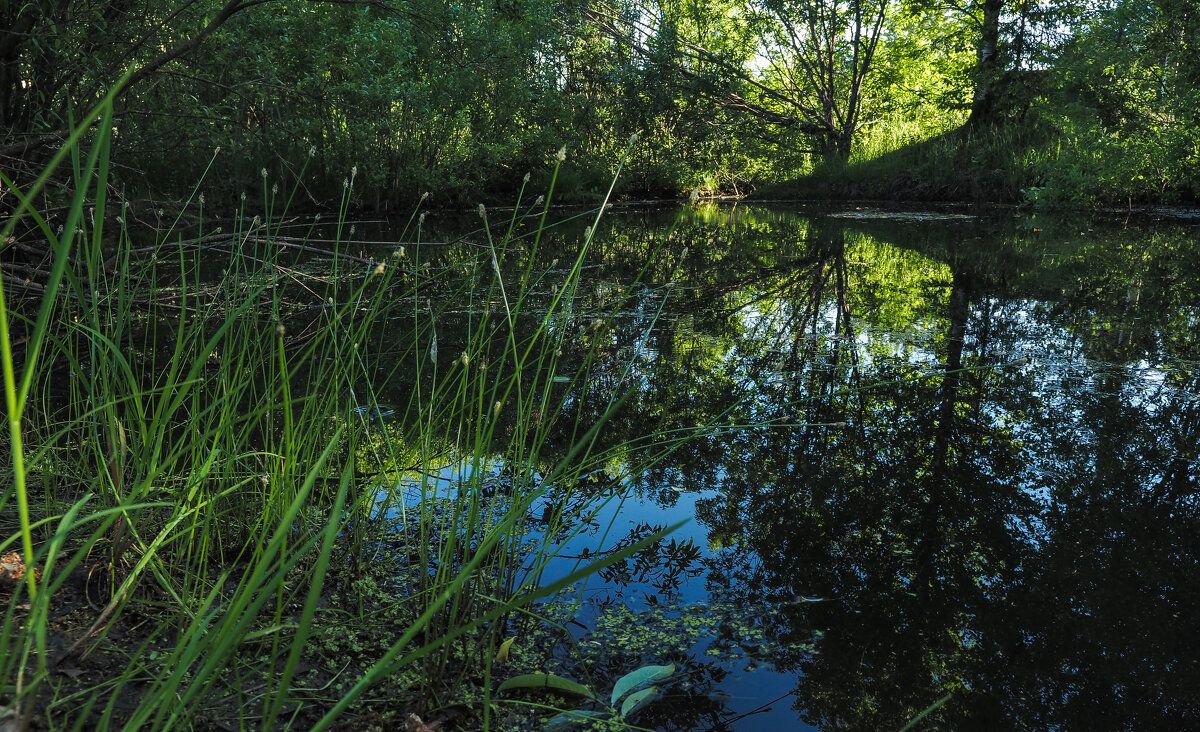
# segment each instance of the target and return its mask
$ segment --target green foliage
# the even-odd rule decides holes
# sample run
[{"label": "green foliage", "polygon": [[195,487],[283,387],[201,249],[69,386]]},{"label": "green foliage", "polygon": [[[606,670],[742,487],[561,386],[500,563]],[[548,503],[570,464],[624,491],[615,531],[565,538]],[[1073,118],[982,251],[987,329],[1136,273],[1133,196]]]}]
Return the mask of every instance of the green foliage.
[{"label": "green foliage", "polygon": [[[564,412],[565,394],[551,387],[566,370],[560,362],[591,237],[586,237],[547,304],[529,296],[540,278],[514,241],[536,251],[550,203],[494,224],[485,223],[488,251],[467,250],[478,283],[412,264],[402,246],[371,260],[349,253],[354,229],[344,225],[358,176],[351,169],[322,268],[286,257],[313,244],[282,232],[294,191],[280,194],[263,172],[263,214],[235,217],[232,232],[212,231],[201,214],[193,237],[164,224],[148,247],[133,244],[129,209],[107,204],[108,140],[102,133],[90,151],[80,147],[94,118],[111,130],[112,96],[88,116],[31,189],[4,179],[4,188],[50,243],[52,260],[35,298],[10,308],[8,276],[0,284],[0,347],[14,480],[0,495],[0,506],[18,505],[17,517],[3,523],[0,550],[20,545],[24,584],[7,592],[0,658],[0,701],[29,719],[82,728],[170,729],[209,714],[242,714],[249,725],[327,728],[366,703],[368,690],[390,682],[394,716],[453,690],[488,710],[489,683],[471,675],[480,656],[486,677],[507,616],[660,539],[670,527],[554,580],[537,579],[555,551],[554,530],[531,537],[530,513],[541,496],[614,459],[594,445],[607,416],[579,427],[560,456],[542,454],[549,416]],[[101,683],[63,688],[50,676],[50,638],[65,648],[61,662],[95,642],[109,661]],[[438,318],[462,294],[500,304],[475,314],[460,356],[437,361]],[[62,229],[56,230],[32,205],[56,165],[70,162],[77,186]],[[373,425],[383,385],[410,376],[416,385],[399,436]],[[61,626],[54,593],[78,583],[98,602],[92,628]],[[420,501],[410,501],[396,482],[371,483],[361,467],[383,476],[401,464],[417,472]],[[510,495],[493,498],[483,466],[496,459],[517,478]],[[427,476],[455,464],[462,476],[453,495],[440,494]],[[136,633],[141,646],[123,647],[104,634],[113,627]],[[634,475],[669,451],[662,452],[625,466]],[[135,611],[155,620],[148,628],[125,619]],[[3,237],[13,236],[21,215],[6,221]],[[614,392],[605,411],[611,417],[623,400]],[[219,276],[209,270],[214,256],[225,260]],[[409,219],[419,240],[423,216]],[[104,230],[116,220],[112,246]],[[590,512],[586,499],[571,511]],[[202,215],[206,197],[193,195]]]},{"label": "green foliage", "polygon": [[[744,195],[762,186],[812,176],[805,184],[773,189],[774,195],[877,196],[1012,201],[1029,189],[1041,206],[1186,201],[1200,195],[1196,144],[1200,104],[1196,19],[1188,0],[1041,3],[975,0],[950,7],[918,0],[898,4],[873,0],[696,0],[688,3],[630,0],[580,6],[553,0],[483,0],[471,3],[204,1],[185,3],[42,1],[6,5],[0,19],[0,164],[15,179],[31,181],[83,112],[105,95],[124,68],[134,70],[115,98],[114,181],[129,195],[183,195],[204,170],[211,205],[227,211],[246,193],[261,204],[260,169],[296,192],[301,207],[332,206],[347,169],[359,166],[357,205],[387,211],[406,208],[430,190],[439,204],[510,201],[526,172],[545,188],[547,152],[566,144],[572,160],[557,182],[560,201],[593,202],[603,199],[625,140],[637,134],[617,195],[676,195],[695,188],[712,195]],[[295,165],[314,151],[302,184]]]},{"label": "green foliage", "polygon": [[1190,3],[1167,0],[1152,3],[1120,2],[1092,14],[1067,47],[1053,71],[1061,88],[1043,113],[1063,129],[1064,154],[1057,164],[1045,167],[1043,200],[1075,205],[1093,202],[1167,202],[1196,199],[1200,192],[1196,161],[1200,160],[1200,94],[1197,90],[1200,68],[1195,49],[1200,46],[1200,28]]},{"label": "green foliage", "polygon": [[533,673],[513,677],[505,680],[498,688],[498,693],[514,689],[547,689],[581,696],[591,699],[596,699],[595,693],[586,686],[557,675],[545,673]]},{"label": "green foliage", "polygon": [[595,702],[604,704],[604,708],[564,711],[546,721],[546,729],[559,730],[574,729],[580,724],[609,722],[602,728],[609,729],[624,729],[629,718],[643,708],[661,697],[663,692],[652,683],[669,679],[677,671],[674,664],[644,666],[624,675],[616,681],[607,703],[601,702],[601,697],[588,687],[560,676],[546,673],[525,674],[507,679],[499,687],[499,691],[519,689],[548,689],[585,697]]},{"label": "green foliage", "polygon": [[[646,666],[622,676],[614,685],[609,704],[616,705],[625,696],[636,689],[648,690],[645,685],[651,682],[664,680],[670,677],[675,671],[675,664],[670,664],[661,666]],[[622,711],[622,717],[628,713],[623,704]]]}]

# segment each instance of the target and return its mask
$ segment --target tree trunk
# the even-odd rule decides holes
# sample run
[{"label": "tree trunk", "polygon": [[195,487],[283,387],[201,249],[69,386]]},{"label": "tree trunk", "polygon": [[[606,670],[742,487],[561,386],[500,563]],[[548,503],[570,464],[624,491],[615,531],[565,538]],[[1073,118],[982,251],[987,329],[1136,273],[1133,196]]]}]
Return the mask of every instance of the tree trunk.
[{"label": "tree trunk", "polygon": [[986,126],[995,123],[998,110],[996,99],[1001,75],[1004,69],[1000,53],[1000,22],[1005,0],[983,0],[982,6],[983,14],[980,35],[977,46],[977,60],[974,71],[975,90],[968,125],[974,127]]},{"label": "tree trunk", "polygon": [[847,162],[850,156],[853,133],[838,129],[836,130],[827,130],[819,134],[819,153],[823,164],[839,164]]}]

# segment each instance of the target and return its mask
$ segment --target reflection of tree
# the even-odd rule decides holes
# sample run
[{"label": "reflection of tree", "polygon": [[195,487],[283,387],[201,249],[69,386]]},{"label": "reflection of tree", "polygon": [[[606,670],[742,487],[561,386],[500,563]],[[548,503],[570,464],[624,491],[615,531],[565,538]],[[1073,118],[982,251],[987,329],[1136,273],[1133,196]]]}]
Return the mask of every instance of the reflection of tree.
[{"label": "reflection of tree", "polygon": [[1015,698],[1032,700],[1025,711],[1033,723],[1109,727],[1188,728],[1196,725],[1200,711],[1200,685],[1194,660],[1200,652],[1200,638],[1182,610],[1200,601],[1194,580],[1200,561],[1197,442],[1196,376],[1190,377],[1190,388],[1166,388],[1143,369],[1105,367],[1075,399],[1070,408],[1051,409],[1036,416],[1031,434],[1044,436],[1038,447],[1041,486],[1051,498],[1044,516],[1046,539],[1030,569],[1030,578],[1011,599],[1011,614],[1023,626],[1045,629],[1014,640],[1014,651],[1030,669],[1026,678],[1003,675],[993,681]]},{"label": "reflection of tree", "polygon": [[[974,655],[967,638],[974,617],[1014,582],[1013,569],[1021,564],[1024,543],[1004,525],[1003,516],[1024,510],[1011,441],[989,418],[988,393],[1004,375],[997,371],[961,372],[973,280],[967,273],[955,272],[944,312],[945,334],[939,347],[940,369],[914,373],[903,361],[874,358],[871,369],[875,386],[854,391],[843,381],[828,402],[842,405],[854,424],[844,431],[766,432],[763,447],[748,464],[754,467],[726,485],[743,489],[721,500],[726,514],[733,507],[742,517],[730,542],[753,547],[760,560],[738,583],[747,594],[769,604],[789,602],[791,627],[779,631],[799,638],[821,633],[815,652],[787,660],[805,679],[796,691],[808,720],[822,725],[873,728],[901,724],[954,686],[959,677],[952,665],[964,663]],[[828,603],[795,603],[802,596],[832,598]],[[809,393],[828,393],[829,389],[811,381],[804,386]],[[721,514],[702,516],[722,532]],[[837,372],[817,372],[829,385]],[[976,341],[977,355],[988,346]]]},{"label": "reflection of tree", "polygon": [[[777,631],[786,638],[819,638],[814,652],[785,660],[801,673],[797,703],[806,718],[823,726],[874,729],[903,723],[941,695],[955,693],[939,715],[953,727],[1111,726],[1145,720],[1186,725],[1196,714],[1195,674],[1170,674],[1195,656],[1197,636],[1178,637],[1183,624],[1168,611],[1193,604],[1188,578],[1196,563],[1196,489],[1195,408],[1179,390],[1101,383],[1108,410],[1050,403],[1041,392],[1043,376],[1029,369],[974,369],[1030,343],[1024,303],[1006,296],[994,277],[950,253],[950,290],[938,318],[944,333],[937,347],[938,371],[915,371],[901,359],[873,358],[863,380],[877,385],[829,401],[858,402],[854,427],[837,433],[765,432],[745,460],[730,462],[722,496],[706,503],[701,517],[741,561],[709,576],[711,581],[762,604],[787,607],[789,621]],[[1050,436],[1042,451],[1023,445],[1035,434]],[[1146,403],[1148,395],[1176,394],[1159,408]],[[1033,499],[1047,494],[1055,496],[1046,512]]]},{"label": "reflection of tree", "polygon": [[[563,403],[587,425],[630,383],[644,384],[598,437],[597,451],[649,434],[717,425],[639,483],[650,496],[667,504],[682,490],[717,490],[698,507],[715,555],[708,563],[708,586],[749,613],[744,622],[768,636],[773,665],[798,672],[798,712],[821,727],[897,728],[943,695],[954,694],[933,720],[946,728],[1198,727],[1200,634],[1186,622],[1198,592],[1200,391],[1196,248],[1184,234],[1159,233],[1141,249],[1125,246],[1123,232],[1044,242],[1024,233],[973,242],[961,228],[856,228],[786,216],[744,213],[719,224],[698,217],[679,226],[673,240],[614,227],[599,252],[618,274],[648,266],[649,279],[634,289],[618,278],[611,290],[625,291],[623,313],[564,347],[564,363],[589,364],[592,389],[576,390]],[[666,286],[673,260],[650,246],[651,240],[692,252],[677,284]],[[570,436],[548,430],[547,453]],[[602,297],[593,290],[578,306],[582,314]],[[1031,365],[1003,365],[1026,353],[1035,356]],[[636,463],[637,449],[626,449],[619,458]],[[666,298],[658,329],[648,328]],[[614,673],[640,659],[620,658]]]}]

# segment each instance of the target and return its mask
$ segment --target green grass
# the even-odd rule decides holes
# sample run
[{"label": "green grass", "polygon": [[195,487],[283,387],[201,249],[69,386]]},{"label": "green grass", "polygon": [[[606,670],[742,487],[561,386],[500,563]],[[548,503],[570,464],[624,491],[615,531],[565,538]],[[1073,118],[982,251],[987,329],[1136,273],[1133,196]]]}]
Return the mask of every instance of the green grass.
[{"label": "green grass", "polygon": [[[641,436],[637,450],[599,451],[596,438],[625,395],[613,394],[601,420],[574,426],[571,446],[548,452],[549,418],[567,409],[562,382],[585,383],[596,354],[566,363],[561,355],[582,316],[575,303],[592,229],[543,304],[533,301],[548,277],[531,264],[548,223],[549,195],[531,204],[523,187],[513,213],[497,221],[481,209],[485,245],[452,262],[422,262],[420,249],[360,261],[347,220],[356,170],[348,176],[325,267],[305,269],[279,244],[292,199],[263,180],[264,212],[242,211],[232,231],[180,231],[183,215],[206,221],[200,182],[177,221],[158,230],[151,248],[132,242],[129,210],[106,201],[111,101],[90,114],[31,189],[2,182],[21,204],[0,235],[13,236],[19,220],[31,221],[53,251],[40,299],[11,300],[12,280],[0,281],[0,347],[12,481],[3,487],[0,512],[18,519],[0,524],[0,553],[16,551],[29,571],[8,591],[0,647],[0,708],[19,725],[67,729],[175,729],[212,719],[246,728],[329,728],[352,715],[378,715],[381,726],[400,726],[405,711],[468,706],[472,726],[492,727],[492,659],[505,640],[507,619],[601,568],[639,550],[660,534],[553,581],[539,579],[556,549],[556,533],[597,509],[590,501],[564,502],[545,531],[534,531],[528,516],[546,490],[571,491],[583,475],[621,456],[633,476],[663,458],[685,437]],[[62,165],[77,183],[61,229],[39,214],[34,202]],[[398,379],[413,385],[388,427],[370,418],[387,386]],[[438,325],[461,306],[467,320],[465,344],[438,342]],[[421,239],[424,217],[415,211],[402,238]],[[502,495],[491,490],[497,464],[511,479]],[[447,470],[455,477],[452,488],[428,477]],[[88,605],[68,613],[62,605],[82,597]]]},{"label": "green grass", "polygon": [[1030,190],[1038,187],[1046,171],[1060,155],[1054,132],[1045,125],[1013,123],[997,128],[973,129],[963,125],[925,138],[902,124],[881,128],[866,135],[847,163],[819,163],[807,175],[760,189],[756,198],[843,199],[1011,203],[1026,200]]}]

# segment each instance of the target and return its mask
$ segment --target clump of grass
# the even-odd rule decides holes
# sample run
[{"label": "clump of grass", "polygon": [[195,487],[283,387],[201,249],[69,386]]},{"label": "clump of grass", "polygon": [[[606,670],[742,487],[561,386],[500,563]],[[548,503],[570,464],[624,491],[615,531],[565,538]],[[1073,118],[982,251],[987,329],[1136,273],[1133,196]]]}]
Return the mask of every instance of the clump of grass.
[{"label": "clump of grass", "polygon": [[[151,247],[134,246],[127,210],[106,201],[111,100],[89,115],[33,187],[23,192],[4,180],[20,206],[0,237],[13,235],[19,217],[31,219],[54,253],[33,315],[10,306],[0,281],[0,342],[13,479],[0,496],[0,509],[16,504],[19,524],[1,526],[0,554],[16,546],[26,573],[9,594],[0,641],[0,706],[26,727],[34,721],[71,728],[173,729],[212,714],[251,727],[330,727],[347,714],[445,708],[453,699],[468,700],[481,726],[489,727],[492,659],[504,641],[506,617],[660,538],[661,533],[550,582],[540,578],[570,517],[564,501],[539,532],[529,524],[534,504],[551,486],[560,491],[612,457],[596,453],[596,435],[622,401],[616,393],[598,423],[575,425],[572,445],[558,456],[544,451],[552,420],[570,410],[562,385],[586,379],[594,354],[568,365],[561,356],[584,314],[574,306],[593,226],[544,305],[531,296],[547,276],[531,265],[547,224],[549,196],[527,205],[524,188],[511,215],[497,220],[481,207],[482,246],[456,264],[475,276],[455,281],[416,249],[365,260],[352,252],[354,229],[346,222],[357,170],[347,176],[324,271],[293,263],[284,245],[317,248],[310,239],[291,240],[281,229],[292,201],[263,175],[263,212],[240,211],[230,232],[207,230],[199,184],[188,204],[201,228],[184,236],[177,221],[158,231]],[[55,167],[69,163],[76,189],[60,231],[32,204]],[[391,426],[378,422],[384,386],[402,378],[413,386]],[[92,607],[69,625],[59,620],[61,599],[76,582]],[[465,302],[466,343],[439,342],[439,324]],[[56,668],[72,679],[93,652],[108,658],[85,681],[61,684]],[[676,444],[643,439],[645,461],[661,460]],[[371,700],[372,689],[397,678],[392,702]],[[421,240],[424,217],[415,211],[405,230]],[[212,273],[215,251],[226,256],[220,275]],[[511,479],[496,493],[496,465]],[[105,233],[113,211],[118,233]],[[594,511],[584,500],[569,511]]]}]

